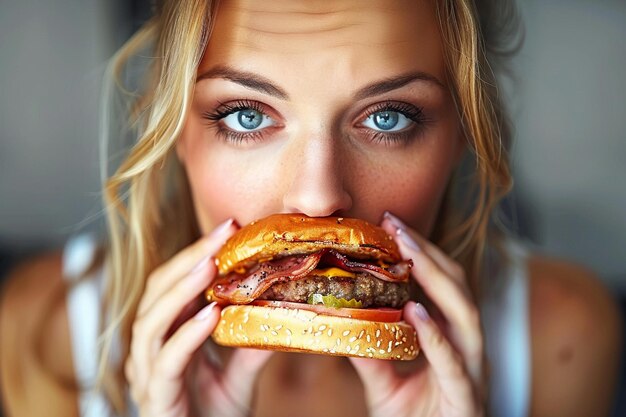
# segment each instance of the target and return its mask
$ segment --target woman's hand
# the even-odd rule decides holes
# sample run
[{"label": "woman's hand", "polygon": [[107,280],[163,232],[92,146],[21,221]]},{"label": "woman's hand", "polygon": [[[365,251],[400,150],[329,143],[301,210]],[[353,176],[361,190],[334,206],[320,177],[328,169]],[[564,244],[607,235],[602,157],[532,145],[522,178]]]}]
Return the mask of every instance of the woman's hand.
[{"label": "woman's hand", "polygon": [[371,416],[414,416],[471,417],[484,415],[483,390],[483,341],[478,310],[472,299],[463,269],[438,248],[409,228],[393,215],[386,213],[382,225],[385,230],[395,237],[404,258],[413,260],[412,276],[441,313],[445,323],[439,324],[431,318],[424,307],[411,301],[404,308],[404,319],[416,329],[423,354],[428,362],[408,376],[399,376],[391,362],[370,359],[350,358],[363,382]]},{"label": "woman's hand", "polygon": [[218,273],[213,256],[225,241],[237,228],[231,219],[220,226],[210,235],[201,239],[182,251],[157,269],[149,276],[144,294],[139,305],[136,319],[133,325],[130,352],[125,365],[125,371],[132,397],[138,406],[141,416],[152,417],[247,416],[252,398],[254,381],[259,370],[268,359],[271,352],[241,349],[234,352],[225,370],[217,369],[199,349],[213,331],[220,317],[220,308],[213,303],[198,311],[198,297]]}]

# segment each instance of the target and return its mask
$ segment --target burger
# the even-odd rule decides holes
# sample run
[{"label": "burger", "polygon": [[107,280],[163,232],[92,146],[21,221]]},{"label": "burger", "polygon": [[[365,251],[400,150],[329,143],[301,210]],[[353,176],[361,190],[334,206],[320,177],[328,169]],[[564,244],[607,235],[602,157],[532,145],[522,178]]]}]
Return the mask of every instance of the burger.
[{"label": "burger", "polygon": [[410,260],[402,260],[397,245],[383,229],[363,220],[337,217],[310,217],[294,214],[276,214],[251,223],[237,231],[216,254],[218,276],[206,291],[206,299],[222,306],[221,318],[211,337],[220,345],[394,360],[413,360],[419,352],[414,328],[402,320],[402,308],[409,299],[409,274],[412,264]]}]

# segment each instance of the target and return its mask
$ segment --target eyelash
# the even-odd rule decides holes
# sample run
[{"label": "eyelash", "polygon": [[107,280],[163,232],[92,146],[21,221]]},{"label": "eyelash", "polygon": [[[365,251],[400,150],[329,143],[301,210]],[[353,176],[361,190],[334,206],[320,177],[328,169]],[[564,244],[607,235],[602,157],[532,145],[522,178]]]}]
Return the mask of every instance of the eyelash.
[{"label": "eyelash", "polygon": [[[415,123],[414,127],[398,132],[389,132],[375,131],[365,127],[361,127],[369,137],[370,141],[387,145],[400,144],[408,144],[416,135],[416,133],[420,133],[428,121],[424,114],[423,109],[406,103],[389,101],[380,103],[369,109],[360,119],[364,120],[376,113],[380,112],[389,111],[398,112]],[[263,105],[256,101],[243,99],[238,100],[233,103],[221,103],[213,112],[207,111],[202,113],[202,117],[208,121],[210,125],[216,127],[218,135],[228,142],[236,144],[241,144],[249,141],[254,142],[259,141],[263,139],[263,130],[251,132],[235,132],[220,125],[219,121],[232,114],[242,110],[251,109],[264,114],[268,114]]]},{"label": "eyelash", "polygon": [[391,111],[399,113],[414,122],[414,126],[404,130],[396,132],[390,132],[376,131],[363,127],[366,131],[371,141],[387,145],[402,144],[407,144],[421,132],[429,120],[425,116],[422,108],[401,102],[387,101],[376,105],[368,110],[361,119],[362,121],[379,112]]},{"label": "eyelash", "polygon": [[209,125],[213,126],[217,129],[217,133],[226,141],[236,144],[241,144],[247,141],[259,141],[263,139],[262,131],[246,132],[238,132],[232,131],[220,125],[219,121],[232,114],[242,110],[251,109],[267,115],[266,109],[258,102],[244,99],[238,100],[233,103],[221,103],[213,112],[207,111],[202,113],[202,117],[208,121]]}]

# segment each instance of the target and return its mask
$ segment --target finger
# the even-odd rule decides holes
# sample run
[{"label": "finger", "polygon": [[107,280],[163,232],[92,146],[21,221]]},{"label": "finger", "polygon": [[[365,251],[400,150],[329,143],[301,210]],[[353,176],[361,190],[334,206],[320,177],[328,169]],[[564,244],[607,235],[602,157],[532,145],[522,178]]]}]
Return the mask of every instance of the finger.
[{"label": "finger", "polygon": [[273,351],[242,348],[235,350],[227,365],[221,377],[221,385],[223,389],[223,395],[227,396],[233,403],[238,405],[241,410],[249,410],[253,395],[254,388],[258,374],[274,353]]},{"label": "finger", "polygon": [[455,345],[463,355],[464,359],[469,362],[480,361],[483,347],[482,334],[478,309],[465,291],[442,270],[432,259],[423,252],[416,255],[414,259],[413,274],[425,293],[436,305],[447,321],[450,327],[450,335]]},{"label": "finger", "polygon": [[406,232],[409,236],[417,245],[419,250],[423,250],[447,273],[456,281],[462,285],[467,286],[465,278],[465,273],[463,269],[458,263],[453,260],[442,250],[434,244],[423,237],[413,229],[409,227],[397,217],[386,211],[381,226],[389,233],[393,236],[399,235],[398,230]]},{"label": "finger", "polygon": [[387,400],[395,389],[400,381],[392,364],[388,361],[374,359],[364,358],[348,357],[353,365],[363,384],[369,408],[372,409]]},{"label": "finger", "polygon": [[215,302],[208,305],[201,310],[191,319],[182,325],[163,346],[154,361],[154,367],[149,386],[149,398],[152,403],[152,409],[155,413],[171,409],[180,398],[181,392],[184,387],[183,381],[185,372],[189,365],[195,352],[199,349],[215,328],[220,318],[220,311]]},{"label": "finger", "polygon": [[146,289],[138,308],[138,315],[141,315],[152,306],[154,302],[170,289],[174,284],[184,276],[188,274],[209,257],[214,255],[224,243],[237,229],[237,227],[233,219],[231,218],[215,228],[211,234],[200,239],[174,256],[171,260],[167,262],[155,270],[150,276],[146,284]]},{"label": "finger", "polygon": [[[479,312],[472,299],[469,289],[465,283],[465,276],[451,260],[444,262],[437,262],[429,253],[435,253],[437,257],[442,258],[448,257],[442,251],[431,249],[435,247],[432,243],[427,250],[412,238],[419,235],[404,226],[396,229],[396,238],[402,257],[413,259],[413,276],[426,294],[436,305],[450,325],[451,337],[455,345],[462,353],[466,361],[472,362],[479,361],[482,357],[483,343]],[[388,230],[397,226],[400,221],[388,213],[382,225]],[[447,270],[443,268],[441,264],[448,264]],[[457,278],[453,279],[451,274],[456,274]]]},{"label": "finger", "polygon": [[202,267],[197,269],[175,284],[173,288],[153,303],[150,309],[133,324],[131,344],[131,354],[135,368],[134,374],[139,389],[146,386],[150,376],[150,371],[154,359],[160,350],[168,330],[184,308],[198,296],[206,287],[216,274],[216,265],[209,259],[204,262]]},{"label": "finger", "polygon": [[404,319],[416,329],[420,346],[428,361],[442,391],[447,397],[459,399],[459,404],[471,403],[474,395],[474,390],[472,382],[478,383],[468,372],[468,366],[481,367],[480,361],[474,364],[467,363],[455,349],[422,305],[409,300],[404,309]]}]

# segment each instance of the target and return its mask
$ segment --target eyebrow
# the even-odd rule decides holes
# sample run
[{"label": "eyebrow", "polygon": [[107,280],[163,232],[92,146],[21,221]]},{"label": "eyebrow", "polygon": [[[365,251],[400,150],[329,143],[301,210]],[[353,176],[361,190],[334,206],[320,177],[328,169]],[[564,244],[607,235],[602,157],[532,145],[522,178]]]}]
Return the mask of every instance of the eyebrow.
[{"label": "eyebrow", "polygon": [[220,78],[229,80],[250,89],[256,90],[281,99],[286,100],[289,98],[288,94],[281,88],[277,86],[268,79],[259,75],[255,74],[251,72],[238,70],[234,68],[225,66],[215,66],[197,77],[196,83],[204,79],[216,78]]},{"label": "eyebrow", "polygon": [[[289,100],[289,95],[281,88],[268,79],[255,73],[239,70],[231,67],[218,65],[199,75],[196,80],[196,83],[204,79],[220,78],[228,80],[248,88],[285,100]],[[434,76],[425,72],[417,71],[376,81],[358,90],[354,95],[354,100],[361,100],[370,97],[383,94],[403,87],[415,81],[420,81],[425,82],[443,90],[447,90],[447,87],[438,79]]]}]

